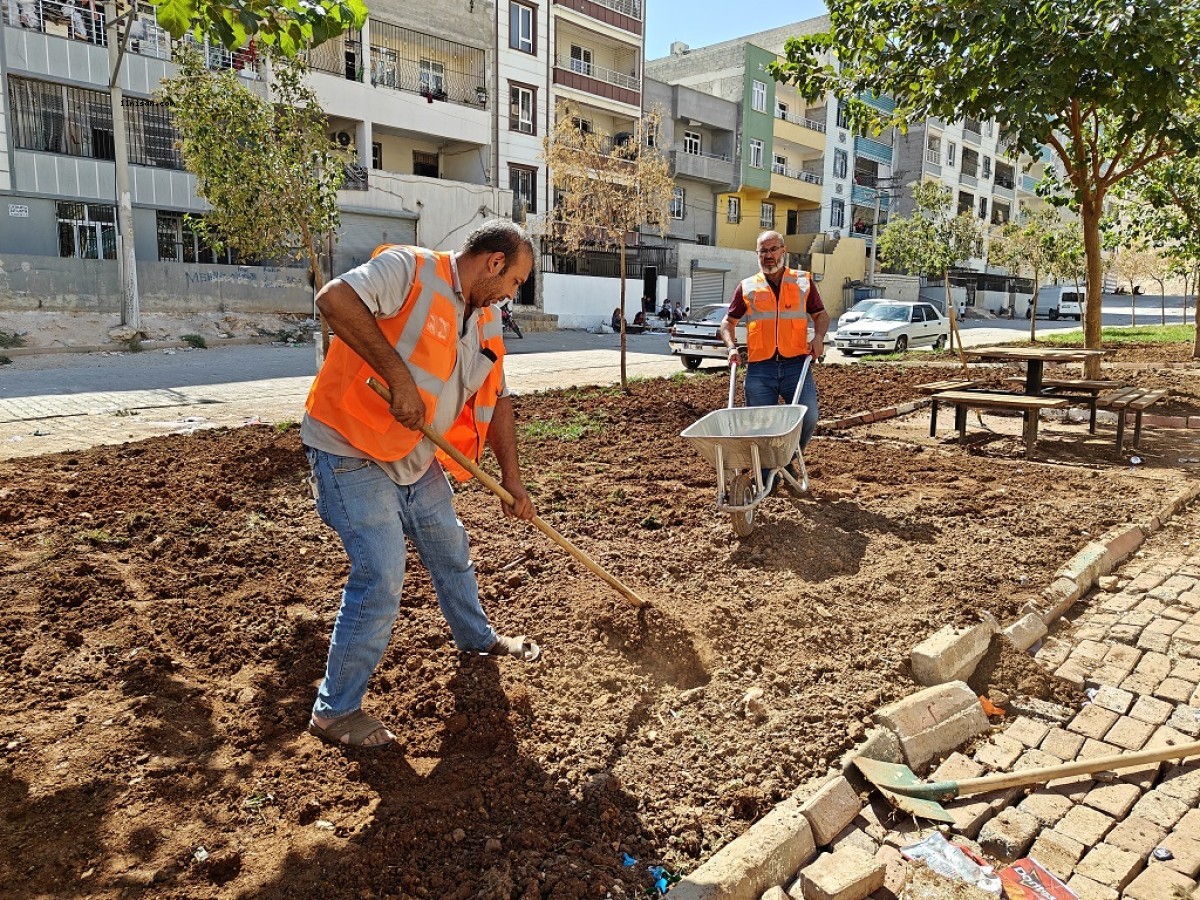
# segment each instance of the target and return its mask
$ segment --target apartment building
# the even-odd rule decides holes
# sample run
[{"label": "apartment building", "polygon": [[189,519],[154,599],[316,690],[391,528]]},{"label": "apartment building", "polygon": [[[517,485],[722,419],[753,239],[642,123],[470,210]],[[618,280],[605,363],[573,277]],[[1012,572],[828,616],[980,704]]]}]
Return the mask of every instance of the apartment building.
[{"label": "apartment building", "polygon": [[[363,261],[380,242],[414,242],[437,248],[456,247],[473,226],[488,217],[513,213],[512,175],[500,166],[532,160],[534,135],[515,129],[527,145],[498,142],[501,120],[508,134],[510,98],[497,99],[499,9],[482,3],[469,3],[465,9],[432,8],[405,0],[379,0],[363,27],[321,45],[309,53],[310,81],[329,116],[330,140],[357,149],[358,161],[339,196],[343,225],[332,246],[330,268],[335,275]],[[5,5],[0,60],[0,195],[0,244],[8,258],[23,257],[22,270],[44,269],[47,292],[61,296],[57,283],[72,284],[66,261],[78,261],[96,275],[86,293],[98,304],[116,291],[116,266],[102,264],[117,257],[113,116],[108,86],[109,66],[102,14],[52,0],[16,0]],[[152,98],[161,80],[173,74],[172,41],[156,23],[154,7],[141,5],[121,66],[136,254],[143,297],[223,303],[231,284],[283,286],[311,309],[311,295],[300,271],[241,267],[232,252],[216,253],[189,230],[183,216],[206,211],[175,147],[176,134],[165,109]],[[217,46],[200,45],[211,69],[236,69],[249,84],[262,83],[253,48],[231,53]],[[544,68],[533,65],[530,75],[536,89],[545,83]],[[238,301],[251,302],[256,293],[247,289]]]}]

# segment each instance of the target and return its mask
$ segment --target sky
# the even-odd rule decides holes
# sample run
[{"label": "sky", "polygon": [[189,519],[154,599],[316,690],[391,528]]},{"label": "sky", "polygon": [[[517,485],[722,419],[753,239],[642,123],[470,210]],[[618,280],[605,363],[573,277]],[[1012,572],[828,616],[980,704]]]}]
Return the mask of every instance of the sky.
[{"label": "sky", "polygon": [[792,3],[778,4],[756,4],[746,7],[729,0],[646,0],[646,35],[645,58],[652,59],[667,55],[672,42],[681,41],[694,48],[712,44],[825,14],[826,10],[823,0],[796,0]]}]

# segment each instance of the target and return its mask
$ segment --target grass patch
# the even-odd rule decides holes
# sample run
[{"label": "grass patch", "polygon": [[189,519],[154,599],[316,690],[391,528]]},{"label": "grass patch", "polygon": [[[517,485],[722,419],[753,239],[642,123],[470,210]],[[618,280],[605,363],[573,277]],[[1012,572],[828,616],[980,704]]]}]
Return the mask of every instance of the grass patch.
[{"label": "grass patch", "polygon": [[0,329],[0,348],[8,349],[9,348],[17,348],[25,346],[26,342],[25,338],[21,335],[11,331]]},{"label": "grass patch", "polygon": [[196,334],[185,334],[181,336],[181,340],[194,349],[207,349],[207,344],[206,340],[202,335]]},{"label": "grass patch", "polygon": [[577,413],[565,419],[537,420],[521,427],[521,436],[533,440],[557,439],[567,441],[573,441],[600,430],[602,422],[581,413]]},{"label": "grass patch", "polygon": [[276,431],[280,433],[284,433],[298,425],[297,421],[293,419],[282,419],[273,426]]},{"label": "grass patch", "polygon": [[0,354],[0,366],[4,365],[8,365],[12,364],[12,359],[6,355]]},{"label": "grass patch", "polygon": [[[1163,326],[1118,326],[1101,328],[1101,340],[1104,345],[1117,344],[1153,344],[1190,343],[1194,340],[1194,327],[1190,325],[1175,324]],[[1039,342],[1053,346],[1083,346],[1083,332],[1068,332],[1066,333],[1054,333],[1039,337]]]},{"label": "grass patch", "polygon": [[133,353],[142,353],[145,348],[141,339],[140,336],[136,336],[123,342],[126,352]]},{"label": "grass patch", "polygon": [[95,546],[103,546],[107,545],[121,547],[128,546],[129,542],[128,538],[124,536],[115,536],[106,529],[99,528],[84,531],[80,533],[81,539]]}]

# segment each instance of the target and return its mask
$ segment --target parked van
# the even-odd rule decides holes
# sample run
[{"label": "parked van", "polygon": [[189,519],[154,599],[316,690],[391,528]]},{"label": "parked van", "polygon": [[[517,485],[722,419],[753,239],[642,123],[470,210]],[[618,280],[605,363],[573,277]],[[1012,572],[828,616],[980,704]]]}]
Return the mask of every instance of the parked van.
[{"label": "parked van", "polygon": [[[1043,285],[1038,292],[1036,313],[1038,317],[1047,317],[1053,320],[1069,317],[1081,322],[1085,304],[1085,294],[1082,285],[1078,289],[1073,285]],[[1024,316],[1029,319],[1033,312],[1032,301]]]}]

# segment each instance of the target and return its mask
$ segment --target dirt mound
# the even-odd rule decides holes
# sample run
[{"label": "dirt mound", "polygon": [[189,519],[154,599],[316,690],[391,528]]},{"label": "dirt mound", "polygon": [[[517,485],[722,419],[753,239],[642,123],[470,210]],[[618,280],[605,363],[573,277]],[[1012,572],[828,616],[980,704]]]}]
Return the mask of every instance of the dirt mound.
[{"label": "dirt mound", "polygon": [[[806,454],[817,477],[810,497],[771,496],[759,506],[759,528],[742,541],[714,508],[715,474],[700,456],[681,452],[679,431],[725,401],[726,380],[720,376],[636,382],[631,393],[593,388],[517,398],[526,483],[543,517],[654,605],[642,614],[532,529],[502,519],[495,499],[476,483],[454,501],[469,530],[484,602],[498,629],[538,639],[545,653],[539,665],[464,656],[452,647],[426,572],[413,554],[395,635],[370,687],[365,708],[389,724],[401,743],[385,752],[342,751],[303,734],[347,567],[340,543],[315,515],[296,429],[248,426],[0,464],[0,674],[15,686],[0,724],[0,798],[7,817],[0,872],[49,896],[293,897],[629,897],[650,888],[649,864],[689,871],[862,737],[869,712],[914,690],[905,672],[910,648],[944,624],[974,621],[980,609],[1009,619],[1087,539],[1081,532],[1151,515],[1160,485],[1144,473],[1066,468],[838,434],[814,439]],[[824,416],[907,400],[943,370],[831,366],[819,371]]]},{"label": "dirt mound", "polygon": [[1083,697],[1077,687],[1065,680],[1045,671],[1031,656],[1017,649],[1008,638],[1001,634],[995,634],[987,652],[968,681],[969,686],[978,694],[994,699],[999,694],[1011,697],[1021,696],[1034,699],[1054,702],[1070,708],[1078,708]]}]

